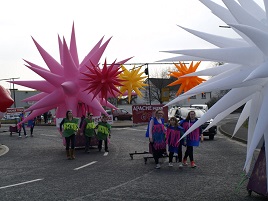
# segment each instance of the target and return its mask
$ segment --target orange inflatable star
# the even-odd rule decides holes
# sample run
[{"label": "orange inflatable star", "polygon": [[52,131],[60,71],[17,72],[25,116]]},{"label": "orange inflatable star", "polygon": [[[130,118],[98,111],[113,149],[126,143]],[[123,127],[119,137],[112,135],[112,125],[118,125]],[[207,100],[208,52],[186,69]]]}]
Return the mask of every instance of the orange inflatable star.
[{"label": "orange inflatable star", "polygon": [[181,77],[181,76],[195,72],[201,62],[201,60],[194,65],[192,61],[189,68],[187,68],[185,64],[180,62],[180,65],[176,64],[174,64],[178,70],[179,71],[173,71],[175,72],[170,71],[170,76],[177,78],[178,78],[177,80],[168,85],[169,86],[174,86],[179,84],[181,85],[179,89],[176,94],[177,96],[181,94],[183,92],[185,92],[198,85],[204,81],[207,81],[204,79],[200,78],[197,76],[185,77]]}]

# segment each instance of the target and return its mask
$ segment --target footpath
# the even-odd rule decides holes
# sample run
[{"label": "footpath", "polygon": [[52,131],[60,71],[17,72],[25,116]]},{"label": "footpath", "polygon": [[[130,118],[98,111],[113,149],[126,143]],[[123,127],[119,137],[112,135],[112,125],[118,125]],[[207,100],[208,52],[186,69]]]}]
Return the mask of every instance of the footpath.
[{"label": "footpath", "polygon": [[236,122],[229,122],[227,123],[222,125],[218,127],[218,130],[223,134],[227,136],[232,138],[233,139],[241,142],[246,144],[247,142],[247,133],[248,131],[246,127],[242,126],[240,127],[234,136],[233,135],[234,129],[235,131]]}]

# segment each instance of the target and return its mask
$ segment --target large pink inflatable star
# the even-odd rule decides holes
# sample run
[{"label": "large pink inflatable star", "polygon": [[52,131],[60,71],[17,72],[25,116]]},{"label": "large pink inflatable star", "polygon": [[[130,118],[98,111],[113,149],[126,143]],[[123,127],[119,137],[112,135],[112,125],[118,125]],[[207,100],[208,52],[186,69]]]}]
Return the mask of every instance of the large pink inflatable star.
[{"label": "large pink inflatable star", "polygon": [[[57,108],[56,117],[65,117],[66,110],[72,110],[74,116],[78,117],[82,115],[83,110],[88,110],[95,115],[99,115],[102,113],[107,114],[102,106],[106,106],[110,108],[116,108],[101,96],[91,93],[84,89],[90,88],[91,84],[84,80],[88,77],[84,74],[91,74],[91,71],[87,69],[98,65],[100,59],[110,40],[109,38],[102,46],[101,43],[103,38],[97,43],[80,64],[79,62],[76,44],[74,25],[73,25],[70,45],[69,49],[64,38],[63,41],[58,37],[60,57],[60,63],[58,62],[48,53],[33,39],[34,42],[38,50],[49,69],[48,70],[35,64],[25,60],[28,65],[25,65],[40,76],[45,79],[41,81],[13,81],[13,83],[41,91],[42,92],[23,101],[38,101],[25,111],[34,111],[24,121],[24,122],[34,117],[42,114],[52,109]],[[129,60],[130,58],[127,59],[114,64],[114,66],[119,66]],[[107,85],[112,85],[113,83],[108,82]]]}]

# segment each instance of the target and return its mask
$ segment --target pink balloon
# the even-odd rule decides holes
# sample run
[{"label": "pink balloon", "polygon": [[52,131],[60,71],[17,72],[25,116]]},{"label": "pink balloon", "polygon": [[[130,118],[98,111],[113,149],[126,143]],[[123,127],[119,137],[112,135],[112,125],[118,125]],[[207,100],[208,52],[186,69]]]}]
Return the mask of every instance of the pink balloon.
[{"label": "pink balloon", "polygon": [[[41,91],[39,94],[26,99],[23,101],[38,101],[25,111],[33,111],[29,117],[25,118],[24,122],[33,117],[40,115],[45,112],[52,109],[57,108],[56,115],[57,118],[61,118],[65,116],[67,110],[72,110],[74,116],[79,117],[89,111],[95,115],[99,115],[102,113],[107,114],[103,107],[104,106],[115,108],[115,107],[107,101],[108,93],[117,92],[115,87],[119,84],[117,77],[119,66],[130,59],[130,58],[124,60],[119,63],[115,63],[110,66],[105,66],[102,71],[97,72],[103,72],[102,79],[98,79],[100,82],[96,82],[98,73],[94,75],[91,73],[96,71],[99,61],[111,38],[101,45],[103,38],[99,41],[87,55],[81,63],[79,62],[76,43],[74,26],[73,24],[70,45],[69,49],[64,38],[62,40],[58,37],[60,56],[60,62],[57,61],[47,52],[33,39],[34,42],[38,50],[46,64],[49,70],[25,60],[27,67],[45,79],[41,81],[11,81],[9,82],[32,88]],[[93,83],[86,80],[88,76],[93,78]],[[100,85],[101,81],[103,83],[99,89],[91,90]]]},{"label": "pink balloon", "polygon": [[7,108],[11,106],[13,103],[14,102],[10,95],[10,94],[5,88],[0,85],[0,110],[1,112],[5,112]]}]

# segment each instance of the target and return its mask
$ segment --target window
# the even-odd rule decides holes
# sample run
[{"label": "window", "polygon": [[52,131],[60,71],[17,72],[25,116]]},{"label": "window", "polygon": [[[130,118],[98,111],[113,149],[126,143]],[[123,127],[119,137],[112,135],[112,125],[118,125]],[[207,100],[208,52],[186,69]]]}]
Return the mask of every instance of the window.
[{"label": "window", "polygon": [[122,115],[123,114],[127,114],[128,112],[125,110],[121,110]]},{"label": "window", "polygon": [[191,95],[190,99],[196,99],[196,95],[192,96]]}]

